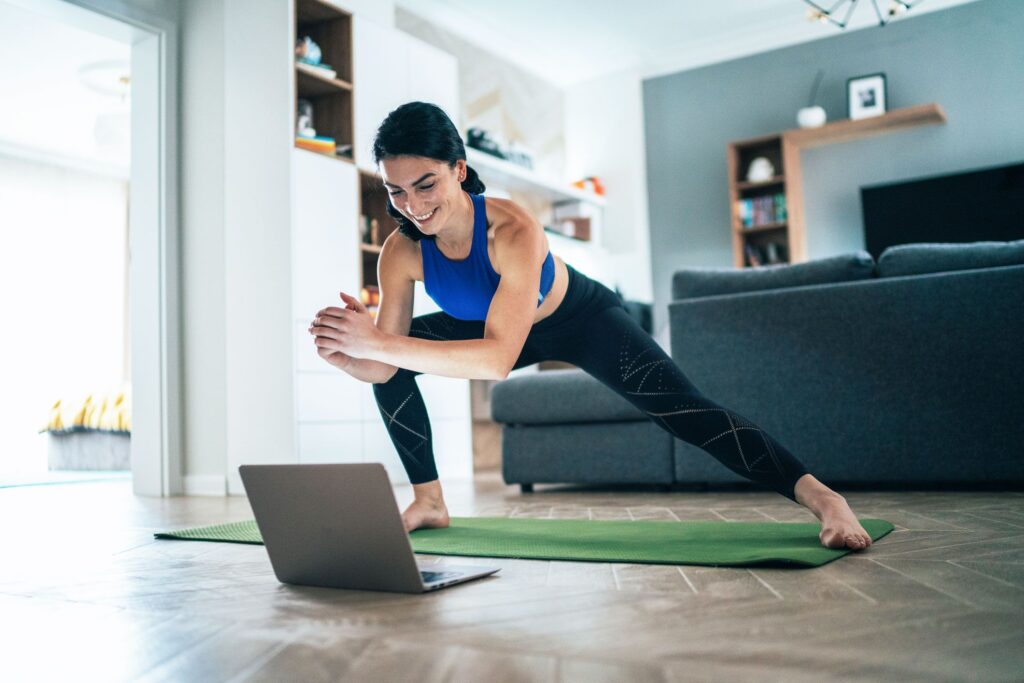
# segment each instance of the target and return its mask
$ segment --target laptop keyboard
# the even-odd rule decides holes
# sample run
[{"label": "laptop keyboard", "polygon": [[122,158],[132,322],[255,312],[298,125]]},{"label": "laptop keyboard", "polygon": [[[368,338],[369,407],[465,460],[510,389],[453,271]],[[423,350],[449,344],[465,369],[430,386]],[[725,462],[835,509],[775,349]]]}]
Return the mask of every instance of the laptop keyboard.
[{"label": "laptop keyboard", "polygon": [[420,570],[424,582],[429,583],[450,578],[461,576],[463,572],[451,571],[438,571],[440,572]]}]

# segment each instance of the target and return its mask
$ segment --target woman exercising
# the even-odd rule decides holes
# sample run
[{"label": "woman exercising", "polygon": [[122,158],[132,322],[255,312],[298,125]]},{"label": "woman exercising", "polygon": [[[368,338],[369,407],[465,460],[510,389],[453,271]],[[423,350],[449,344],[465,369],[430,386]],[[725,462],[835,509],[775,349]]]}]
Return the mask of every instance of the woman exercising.
[{"label": "woman exercising", "polygon": [[[377,131],[372,153],[390,197],[388,211],[400,226],[384,240],[377,271],[381,297],[376,322],[357,298],[341,292],[344,307],[327,307],[318,312],[309,329],[321,358],[359,380],[372,383],[379,410],[413,486],[416,498],[402,514],[406,530],[450,525],[435,464],[429,420],[415,377],[424,373],[468,379],[502,379],[515,369],[553,358],[576,365],[631,402],[672,435],[707,451],[729,469],[810,509],[822,523],[821,544],[831,548],[864,549],[872,541],[843,498],[816,479],[789,451],[750,421],[704,397],[663,349],[628,315],[613,292],[551,254],[542,226],[525,210],[510,200],[483,197],[484,185],[466,161],[465,148],[456,128],[440,107],[412,101],[391,112]],[[442,311],[413,318],[414,282],[418,279]]]}]

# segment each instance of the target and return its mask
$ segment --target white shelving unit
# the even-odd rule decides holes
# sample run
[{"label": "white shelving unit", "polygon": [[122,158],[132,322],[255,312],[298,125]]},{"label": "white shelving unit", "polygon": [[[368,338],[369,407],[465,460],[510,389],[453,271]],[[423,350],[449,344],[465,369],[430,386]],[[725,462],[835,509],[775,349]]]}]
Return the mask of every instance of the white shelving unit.
[{"label": "white shelving unit", "polygon": [[[369,150],[377,126],[396,105],[418,99],[437,103],[450,113],[457,111],[457,64],[453,57],[391,27],[352,15],[351,50],[340,50],[332,61],[341,74],[348,67],[352,75],[342,89],[346,96],[354,96],[350,115],[344,108],[325,107],[315,124],[319,128],[338,121],[336,129],[353,132],[355,144],[351,161],[300,149],[293,150],[291,164],[294,361],[294,410],[297,458],[299,463],[338,463],[381,462],[394,483],[407,483],[407,476],[377,408],[371,386],[336,370],[318,357],[307,329],[312,314],[324,305],[339,304],[338,291],[359,294],[363,259],[359,236],[360,194],[359,171],[374,172]],[[469,380],[423,375],[417,379],[429,412],[439,475],[446,480],[472,478],[472,445]],[[319,0],[295,0],[303,5],[306,16],[322,12],[334,16],[341,3]],[[436,310],[418,282],[414,315]],[[325,45],[333,41],[345,48],[348,44],[344,33],[325,33]],[[427,69],[431,78],[424,79],[413,73],[417,65]],[[318,85],[325,79],[315,72],[307,77]],[[296,78],[307,78],[306,70],[296,67]]]},{"label": "white shelving unit", "polygon": [[467,161],[487,182],[511,191],[517,191],[531,194],[555,204],[578,201],[601,207],[605,205],[604,197],[568,185],[543,178],[526,168],[473,148],[466,147]]}]

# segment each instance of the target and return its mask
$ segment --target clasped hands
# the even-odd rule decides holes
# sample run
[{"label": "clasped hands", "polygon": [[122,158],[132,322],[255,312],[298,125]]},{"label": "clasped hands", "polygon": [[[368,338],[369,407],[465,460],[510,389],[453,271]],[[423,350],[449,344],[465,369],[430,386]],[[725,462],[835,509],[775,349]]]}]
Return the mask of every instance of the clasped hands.
[{"label": "clasped hands", "polygon": [[342,367],[348,363],[351,358],[367,358],[372,351],[379,349],[385,335],[377,328],[373,319],[364,305],[356,298],[341,291],[340,297],[346,304],[345,308],[331,306],[318,311],[308,330],[313,335],[318,354],[332,364]]}]

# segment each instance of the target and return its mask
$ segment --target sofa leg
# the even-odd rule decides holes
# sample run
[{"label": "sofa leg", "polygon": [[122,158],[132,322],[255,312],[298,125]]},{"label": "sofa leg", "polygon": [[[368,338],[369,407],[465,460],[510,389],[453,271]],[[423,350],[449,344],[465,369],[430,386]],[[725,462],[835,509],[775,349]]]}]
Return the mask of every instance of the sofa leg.
[{"label": "sofa leg", "polygon": [[521,489],[521,493],[533,493],[533,483],[522,483],[520,485]]}]

